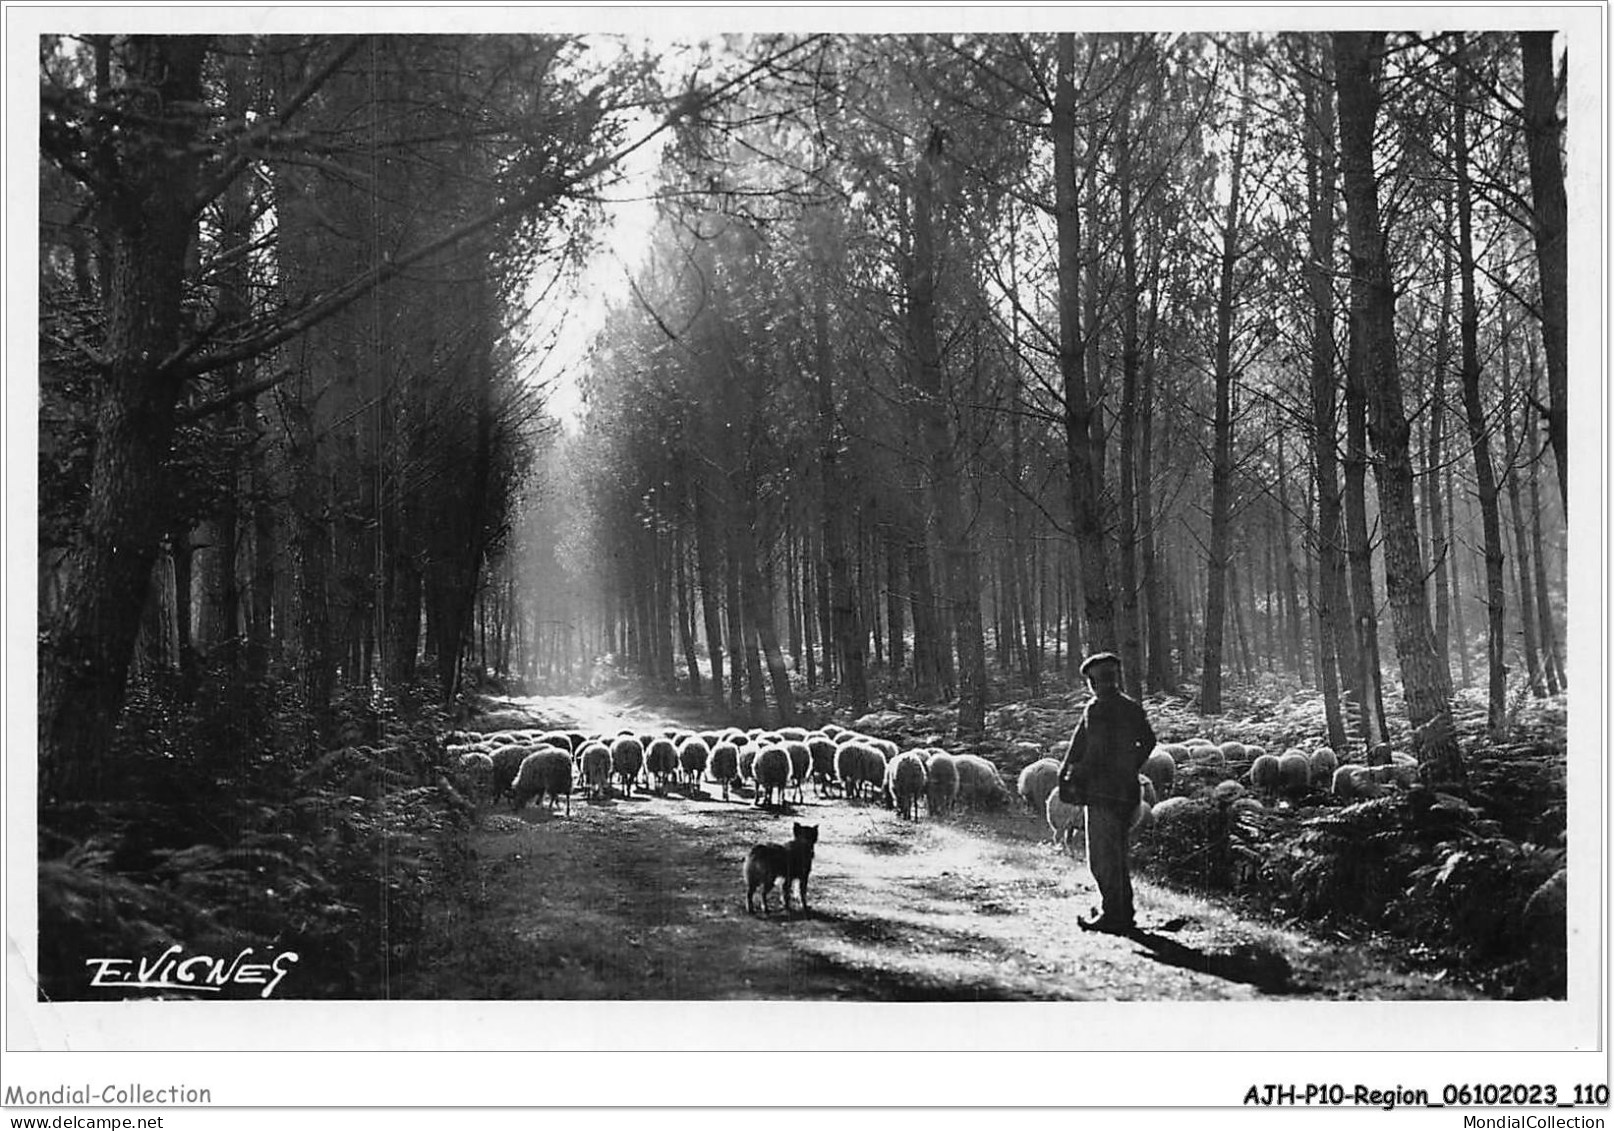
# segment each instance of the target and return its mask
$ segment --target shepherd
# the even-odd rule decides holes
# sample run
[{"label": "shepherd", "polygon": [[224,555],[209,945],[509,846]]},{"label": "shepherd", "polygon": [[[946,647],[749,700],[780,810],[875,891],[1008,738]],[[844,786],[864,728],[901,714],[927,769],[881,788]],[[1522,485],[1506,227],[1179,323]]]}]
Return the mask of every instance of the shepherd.
[{"label": "shepherd", "polygon": [[1128,860],[1130,824],[1141,798],[1138,774],[1157,741],[1141,704],[1122,693],[1122,664],[1117,654],[1102,651],[1087,658],[1080,667],[1093,694],[1074,733],[1059,772],[1059,797],[1068,804],[1085,805],[1088,861],[1103,904],[1093,918],[1078,920],[1082,929],[1119,934],[1135,930],[1133,894]]}]

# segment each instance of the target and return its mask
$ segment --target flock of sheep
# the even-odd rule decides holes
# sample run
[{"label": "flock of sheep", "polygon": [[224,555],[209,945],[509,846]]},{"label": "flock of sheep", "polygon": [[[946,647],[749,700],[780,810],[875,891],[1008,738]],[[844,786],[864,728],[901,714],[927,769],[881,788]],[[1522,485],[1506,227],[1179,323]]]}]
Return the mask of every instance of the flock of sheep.
[{"label": "flock of sheep", "polygon": [[[1156,822],[1168,822],[1189,808],[1193,797],[1206,795],[1235,809],[1260,809],[1280,797],[1297,798],[1325,787],[1341,800],[1352,801],[1381,796],[1391,785],[1409,787],[1417,781],[1418,765],[1413,756],[1381,747],[1370,754],[1370,764],[1341,764],[1336,752],[1325,746],[1307,752],[1293,747],[1275,756],[1260,746],[1231,741],[1218,744],[1204,738],[1158,744],[1148,757],[1139,775],[1141,799],[1132,819],[1134,835]],[[1068,851],[1075,851],[1084,827],[1084,809],[1061,802],[1057,793],[1058,760],[1047,756],[1023,768],[1018,780],[1018,792],[1029,808],[1045,815],[1055,840]]]},{"label": "flock of sheep", "polygon": [[984,757],[925,747],[901,751],[895,743],[829,724],[813,731],[789,727],[771,731],[731,729],[699,733],[684,730],[604,736],[572,731],[507,730],[481,734],[458,732],[450,736],[448,751],[474,792],[491,803],[507,797],[516,810],[531,802],[569,805],[574,786],[594,798],[644,791],[661,793],[674,783],[691,790],[709,784],[727,800],[744,786],[752,790],[756,805],[780,809],[791,796],[800,802],[809,783],[818,797],[881,798],[905,819],[917,819],[920,807],[937,817],[958,807],[985,808],[1005,803],[1011,795],[997,767]]},{"label": "flock of sheep", "polygon": [[[828,724],[818,729],[624,732],[609,737],[573,731],[509,730],[451,735],[448,749],[471,791],[492,804],[507,796],[516,810],[533,801],[555,808],[564,800],[568,814],[574,785],[596,799],[641,791],[663,793],[673,784],[695,791],[707,782],[727,800],[742,787],[750,787],[756,805],[781,809],[792,795],[799,803],[809,782],[817,797],[878,798],[907,820],[917,819],[921,808],[936,818],[959,808],[1000,808],[1012,796],[996,764],[976,754],[952,754],[932,745],[903,751],[891,741]],[[1258,746],[1196,738],[1157,745],[1139,774],[1141,799],[1133,820],[1134,834],[1187,808],[1191,797],[1208,795],[1237,809],[1260,808],[1280,797],[1296,798],[1325,787],[1344,801],[1380,796],[1391,784],[1410,786],[1416,779],[1418,765],[1411,756],[1378,748],[1366,764],[1343,764],[1329,747],[1272,754]],[[1032,812],[1045,816],[1056,843],[1074,852],[1084,825],[1083,809],[1060,802],[1057,792],[1058,759],[1043,756],[1020,771],[1016,791]]]}]

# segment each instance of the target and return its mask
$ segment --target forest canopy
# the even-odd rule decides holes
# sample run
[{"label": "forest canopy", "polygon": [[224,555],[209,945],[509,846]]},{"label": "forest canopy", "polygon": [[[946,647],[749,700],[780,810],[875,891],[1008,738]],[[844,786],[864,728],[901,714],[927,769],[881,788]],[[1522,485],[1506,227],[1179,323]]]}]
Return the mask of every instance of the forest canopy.
[{"label": "forest canopy", "polygon": [[[40,38],[40,747],[43,784],[66,795],[93,795],[132,688],[273,685],[295,696],[311,749],[330,737],[345,689],[406,687],[423,674],[452,705],[468,673],[527,681],[586,679],[602,656],[749,716],[788,719],[819,689],[859,713],[881,696],[956,703],[959,733],[981,734],[988,704],[1066,678],[1083,652],[1117,650],[1134,692],[1187,696],[1207,715],[1223,710],[1224,686],[1293,682],[1322,692],[1330,743],[1375,746],[1404,731],[1438,777],[1461,776],[1451,717],[1454,690],[1483,684],[1494,734],[1517,687],[1542,696],[1562,687],[1567,525],[1564,54],[1548,32],[743,35],[668,53],[582,35],[53,35]],[[655,139],[657,223],[578,379],[587,408],[576,431],[557,431],[524,328],[559,292],[533,283],[584,261],[624,158]]]}]

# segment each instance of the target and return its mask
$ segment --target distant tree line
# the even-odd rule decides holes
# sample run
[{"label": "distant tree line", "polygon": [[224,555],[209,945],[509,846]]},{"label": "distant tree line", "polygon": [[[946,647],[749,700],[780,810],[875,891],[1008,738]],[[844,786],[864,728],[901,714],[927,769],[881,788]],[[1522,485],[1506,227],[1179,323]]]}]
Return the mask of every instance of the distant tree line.
[{"label": "distant tree line", "polygon": [[304,721],[299,741],[314,749],[331,740],[338,697],[432,680],[445,700],[456,696],[485,594],[547,422],[541,398],[524,376],[529,281],[579,259],[596,213],[592,196],[641,137],[722,93],[722,82],[662,98],[648,58],[594,51],[579,36],[45,35],[39,41],[40,141],[39,756],[45,796],[90,799],[114,789],[107,759],[131,692],[161,685],[166,702],[243,702],[248,733],[254,712],[289,694]]},{"label": "distant tree line", "polygon": [[1504,726],[1510,667],[1536,696],[1563,688],[1565,558],[1563,84],[1550,33],[872,36],[818,38],[743,98],[684,126],[663,160],[661,220],[649,256],[599,342],[588,376],[585,427],[562,447],[582,499],[557,518],[583,527],[572,565],[599,573],[589,639],[652,676],[754,717],[791,718],[801,689],[824,691],[861,713],[875,684],[917,700],[957,700],[960,733],[980,733],[992,698],[1040,690],[1094,649],[1121,652],[1133,692],[1194,695],[1205,714],[1222,711],[1224,679],[1252,685],[1268,672],[1324,691],[1331,744],[1384,742],[1391,689],[1430,777],[1461,776],[1451,717],[1454,684],[1487,686],[1493,730]]}]

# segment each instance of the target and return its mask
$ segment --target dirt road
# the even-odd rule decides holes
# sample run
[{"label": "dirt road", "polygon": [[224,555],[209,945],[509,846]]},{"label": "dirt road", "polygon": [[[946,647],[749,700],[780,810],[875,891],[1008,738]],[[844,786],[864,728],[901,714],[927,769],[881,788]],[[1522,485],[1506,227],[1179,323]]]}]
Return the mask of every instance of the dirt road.
[{"label": "dirt road", "polygon": [[[484,811],[474,838],[475,870],[441,932],[454,943],[433,957],[412,996],[461,999],[822,1000],[917,1001],[1368,999],[1468,997],[1455,987],[1391,969],[1385,958],[1358,944],[1332,946],[1297,932],[1250,922],[1216,904],[1136,879],[1141,932],[1124,937],[1084,933],[1075,924],[1097,901],[1086,865],[1052,846],[1044,823],[1024,811],[907,822],[879,805],[805,796],[780,815],[757,808],[746,794],[726,801],[706,782],[701,789],[597,800],[573,796],[570,814],[536,808]],[[820,828],[808,913],[747,913],[741,870],[746,850],[758,841],[786,841],[797,821]],[[582,697],[519,701],[545,724],[603,732],[656,729],[679,722],[620,702]]]}]

